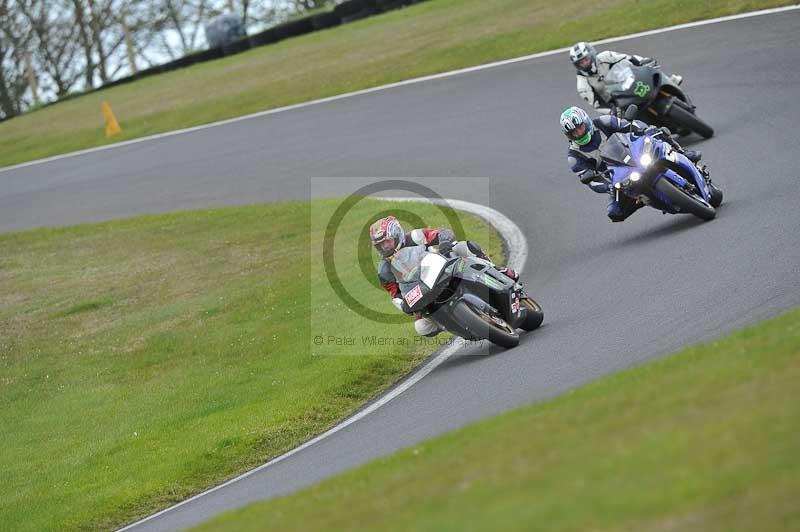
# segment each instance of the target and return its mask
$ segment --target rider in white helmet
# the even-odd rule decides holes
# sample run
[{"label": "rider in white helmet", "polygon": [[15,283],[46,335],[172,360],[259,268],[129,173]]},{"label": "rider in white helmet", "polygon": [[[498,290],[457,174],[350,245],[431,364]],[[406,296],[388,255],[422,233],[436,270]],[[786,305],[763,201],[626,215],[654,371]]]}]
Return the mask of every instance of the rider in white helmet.
[{"label": "rider in white helmet", "polygon": [[[627,60],[636,66],[649,65],[658,66],[655,59],[636,55],[631,55],[607,50],[598,53],[591,44],[584,42],[578,42],[570,48],[569,55],[571,61],[577,70],[577,90],[579,95],[597,109],[611,109],[610,94],[605,84],[605,78],[613,67],[621,61]],[[671,80],[679,86],[684,78],[678,75],[670,75]]]}]

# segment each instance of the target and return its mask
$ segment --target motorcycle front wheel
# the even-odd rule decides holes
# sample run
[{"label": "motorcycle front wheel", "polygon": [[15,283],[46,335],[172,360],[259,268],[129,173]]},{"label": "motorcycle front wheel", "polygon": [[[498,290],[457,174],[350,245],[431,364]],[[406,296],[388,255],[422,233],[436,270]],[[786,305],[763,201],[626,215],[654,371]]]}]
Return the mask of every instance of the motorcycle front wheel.
[{"label": "motorcycle front wheel", "polygon": [[681,212],[690,213],[704,220],[711,220],[715,218],[716,214],[716,210],[710,205],[701,199],[679,187],[664,177],[657,182],[655,187],[661,194],[667,198],[669,202]]},{"label": "motorcycle front wheel", "polygon": [[507,348],[516,347],[519,343],[520,338],[518,333],[503,319],[468,305],[465,301],[460,301],[453,309],[453,314],[457,321],[477,339],[487,339],[491,342],[499,346]]}]

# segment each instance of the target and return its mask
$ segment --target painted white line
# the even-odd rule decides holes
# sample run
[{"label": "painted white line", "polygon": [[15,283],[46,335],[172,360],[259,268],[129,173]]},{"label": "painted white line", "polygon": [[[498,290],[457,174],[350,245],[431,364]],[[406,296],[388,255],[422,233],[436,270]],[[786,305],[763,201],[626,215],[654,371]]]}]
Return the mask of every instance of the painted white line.
[{"label": "painted white line", "polygon": [[[416,78],[306,102],[254,113],[220,121],[129,140],[113,144],[86,149],[0,168],[0,173],[12,170],[111,149],[197,131],[237,122],[312,106],[408,85],[460,75],[531,60],[567,52],[569,48],[561,48],[534,54]],[[595,41],[594,44],[605,44],[685,29],[735,20],[773,14],[800,9],[800,4],[763,10],[683,24]]]},{"label": "painted white line", "polygon": [[[292,456],[336,433],[369,415],[403,393],[425,377],[463,346],[457,343],[449,345],[420,369],[400,384],[362,410],[325,432],[280,456],[239,476],[127,526],[119,530],[119,532],[131,529],[148,521],[250,476]],[[407,198],[374,198],[395,201],[431,202],[474,214],[484,219],[496,229],[505,241],[509,254],[507,265],[521,273],[527,258],[528,250],[527,242],[520,228],[507,217],[498,211],[486,206],[459,200],[432,200],[425,198],[405,197]]]},{"label": "painted white line", "polygon": [[378,197],[374,199],[403,202],[407,201],[432,203],[449,207],[476,215],[485,220],[498,231],[506,243],[509,255],[506,265],[511,268],[520,272],[523,270],[528,254],[528,248],[527,241],[523,233],[515,223],[503,214],[496,210],[486,206],[466,201],[451,199],[436,199],[405,197]]}]

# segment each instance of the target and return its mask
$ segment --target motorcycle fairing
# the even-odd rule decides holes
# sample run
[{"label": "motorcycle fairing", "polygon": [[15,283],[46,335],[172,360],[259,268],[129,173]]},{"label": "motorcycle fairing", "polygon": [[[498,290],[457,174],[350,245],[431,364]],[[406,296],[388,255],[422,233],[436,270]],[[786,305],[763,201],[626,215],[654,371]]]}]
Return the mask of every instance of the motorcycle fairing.
[{"label": "motorcycle fairing", "polygon": [[[607,144],[601,150],[601,155],[606,163],[611,175],[611,186],[621,185],[629,180],[634,172],[638,173],[644,181],[649,180],[650,185],[643,195],[656,200],[654,207],[658,204],[668,206],[670,211],[675,211],[669,201],[654,188],[659,179],[665,178],[683,188],[690,182],[682,176],[689,176],[705,201],[709,203],[711,193],[705,179],[690,160],[663,141],[653,137],[617,133],[609,137]],[[646,167],[641,162],[642,156],[649,153],[652,163]],[[631,194],[630,189],[624,189],[623,193],[639,199],[643,194]]]},{"label": "motorcycle fairing", "polygon": [[[609,74],[612,82],[609,86],[609,90],[616,105],[623,109],[634,103],[643,111],[651,105],[661,92],[665,97],[661,99],[662,104],[658,107],[657,112],[662,115],[666,115],[670,106],[673,105],[673,99],[681,100],[689,106],[694,107],[685,92],[658,69],[651,66],[636,66],[627,61],[623,61],[614,66]],[[648,86],[649,90],[641,90],[644,85]]]},{"label": "motorcycle fairing", "polygon": [[429,253],[424,246],[408,246],[398,251],[392,261],[392,266],[398,280],[401,295],[411,311],[425,314],[447,330],[464,337],[469,337],[470,332],[452,318],[451,310],[444,307],[451,307],[463,300],[475,308],[499,314],[513,327],[518,327],[526,319],[528,309],[518,303],[524,295],[523,288],[507,276],[496,270],[491,262],[475,257],[448,259],[431,288],[422,281],[422,263],[425,256]]}]

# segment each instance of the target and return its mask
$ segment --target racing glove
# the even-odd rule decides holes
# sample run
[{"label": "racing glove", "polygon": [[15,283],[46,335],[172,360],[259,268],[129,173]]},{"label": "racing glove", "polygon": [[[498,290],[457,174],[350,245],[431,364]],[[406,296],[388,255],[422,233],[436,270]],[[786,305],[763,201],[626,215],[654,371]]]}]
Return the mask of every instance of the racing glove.
[{"label": "racing glove", "polygon": [[650,66],[656,68],[659,66],[658,61],[654,58],[644,57],[630,56],[630,62],[636,66]]},{"label": "racing glove", "polygon": [[629,131],[633,134],[637,136],[641,136],[645,135],[647,128],[640,125],[634,122],[631,122],[629,126]]},{"label": "racing glove", "polygon": [[587,170],[578,174],[580,181],[591,188],[594,192],[601,193],[606,193],[610,189],[605,175],[591,170]]},{"label": "racing glove", "polygon": [[596,172],[592,171],[587,171],[580,174],[579,178],[582,183],[587,185],[593,181],[603,181],[602,175]]}]

